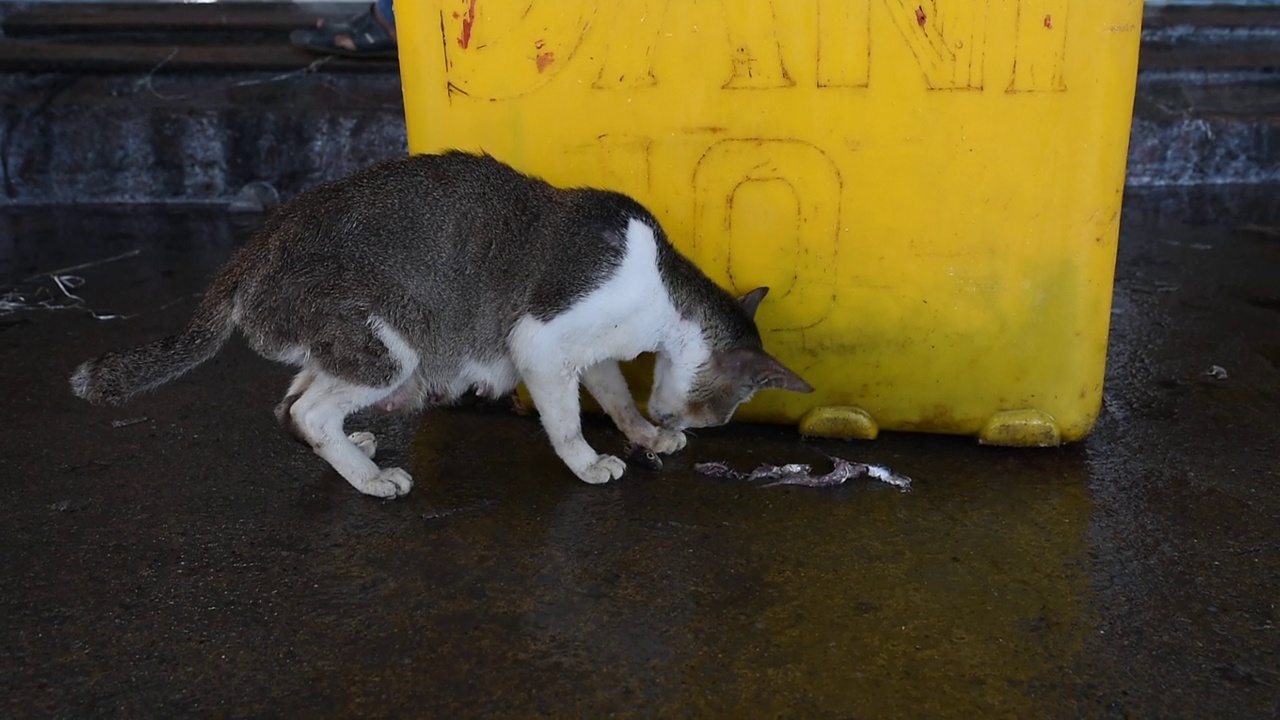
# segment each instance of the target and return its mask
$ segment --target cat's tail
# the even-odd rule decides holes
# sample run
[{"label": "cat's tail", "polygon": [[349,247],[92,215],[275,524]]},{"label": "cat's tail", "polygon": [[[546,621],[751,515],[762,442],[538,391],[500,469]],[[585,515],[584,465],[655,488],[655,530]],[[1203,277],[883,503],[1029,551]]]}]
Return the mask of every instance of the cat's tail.
[{"label": "cat's tail", "polygon": [[177,378],[213,357],[229,339],[235,327],[233,313],[237,282],[232,273],[224,272],[213,281],[183,332],[148,344],[129,349],[108,352],[79,366],[71,377],[70,383],[74,394],[94,404],[122,404],[137,394],[151,390]]}]

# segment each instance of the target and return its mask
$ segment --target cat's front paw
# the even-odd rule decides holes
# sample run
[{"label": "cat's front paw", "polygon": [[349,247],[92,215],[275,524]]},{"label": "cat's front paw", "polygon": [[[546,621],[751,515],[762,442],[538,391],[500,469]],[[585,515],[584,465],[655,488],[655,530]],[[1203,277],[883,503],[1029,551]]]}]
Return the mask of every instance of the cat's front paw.
[{"label": "cat's front paw", "polygon": [[670,454],[683,449],[687,443],[687,438],[683,431],[658,428],[655,439],[649,448],[653,451],[659,454]]},{"label": "cat's front paw", "polygon": [[625,473],[626,465],[622,460],[614,456],[608,455],[600,455],[596,461],[575,473],[581,480],[589,484],[602,484],[621,477]]},{"label": "cat's front paw", "polygon": [[359,489],[365,494],[383,498],[393,498],[408,494],[413,484],[411,474],[400,468],[388,468],[382,470]]}]

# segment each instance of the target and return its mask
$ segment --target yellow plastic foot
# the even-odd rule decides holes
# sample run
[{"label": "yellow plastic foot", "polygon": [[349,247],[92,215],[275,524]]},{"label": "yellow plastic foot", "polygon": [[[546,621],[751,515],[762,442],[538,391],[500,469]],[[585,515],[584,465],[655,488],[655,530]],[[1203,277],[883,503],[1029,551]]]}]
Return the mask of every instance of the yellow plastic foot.
[{"label": "yellow plastic foot", "polygon": [[869,413],[855,406],[829,406],[813,408],[803,416],[798,425],[801,436],[856,440],[875,440],[879,432],[879,426]]},{"label": "yellow plastic foot", "polygon": [[1000,412],[991,417],[980,432],[979,439],[980,444],[1013,447],[1052,447],[1062,444],[1061,431],[1055,419],[1049,414],[1038,410],[1029,409]]}]

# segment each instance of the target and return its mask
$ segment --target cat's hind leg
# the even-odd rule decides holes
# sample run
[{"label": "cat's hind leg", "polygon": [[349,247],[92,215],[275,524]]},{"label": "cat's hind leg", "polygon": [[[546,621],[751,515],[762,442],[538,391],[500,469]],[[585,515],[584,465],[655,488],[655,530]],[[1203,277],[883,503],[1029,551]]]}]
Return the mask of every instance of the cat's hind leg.
[{"label": "cat's hind leg", "polygon": [[373,405],[393,391],[394,387],[373,388],[352,384],[337,378],[319,374],[293,405],[289,411],[295,428],[310,447],[356,489],[365,494],[387,498],[406,494],[412,488],[412,477],[401,468],[380,469],[370,458],[376,445],[370,433],[346,434],[343,428],[344,419],[351,413]]},{"label": "cat's hind leg", "polygon": [[395,330],[374,318],[364,330],[370,336],[364,337],[351,333],[310,356],[312,365],[296,378],[292,390],[301,387],[303,391],[290,402],[291,394],[286,397],[288,426],[359,492],[380,497],[394,497],[408,493],[412,486],[412,477],[401,468],[380,469],[371,459],[376,449],[376,440],[370,432],[344,433],[344,421],[350,414],[385,402],[401,393],[418,367],[418,356]]},{"label": "cat's hind leg", "polygon": [[314,372],[305,369],[296,375],[284,397],[274,410],[274,414],[277,420],[287,433],[296,441],[303,444],[309,444],[294,422],[291,411],[293,406],[302,394],[311,384],[315,378]]},{"label": "cat's hind leg", "polygon": [[617,362],[608,359],[590,367],[583,373],[582,382],[604,411],[631,442],[657,453],[668,454],[685,448],[686,438],[683,432],[658,428],[651,423],[642,415],[637,407]]},{"label": "cat's hind leg", "polygon": [[376,456],[377,442],[376,437],[373,433],[366,431],[357,431],[348,435],[348,439],[368,458],[372,459]]},{"label": "cat's hind leg", "polygon": [[[281,425],[294,440],[305,445],[310,445],[309,441],[297,426],[291,412],[293,406],[305,390],[312,384],[316,376],[311,370],[303,370],[294,379],[284,398],[276,407],[274,413]],[[376,438],[371,432],[359,431],[350,434],[348,438],[371,460],[375,455],[377,446]]]}]

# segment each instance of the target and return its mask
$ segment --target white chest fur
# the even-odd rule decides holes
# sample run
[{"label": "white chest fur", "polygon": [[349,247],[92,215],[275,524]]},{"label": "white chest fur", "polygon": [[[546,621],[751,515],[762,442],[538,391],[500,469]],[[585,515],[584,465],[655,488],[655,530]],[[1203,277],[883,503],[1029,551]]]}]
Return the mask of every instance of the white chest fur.
[{"label": "white chest fur", "polygon": [[658,269],[656,240],[652,229],[642,221],[632,219],[625,234],[626,248],[624,259],[611,278],[564,313],[545,323],[528,316],[518,323],[512,334],[512,350],[518,357],[517,364],[555,358],[567,364],[569,372],[578,372],[604,360],[630,360],[641,354],[674,346],[702,345],[700,332],[694,324],[682,318],[672,302]]}]

